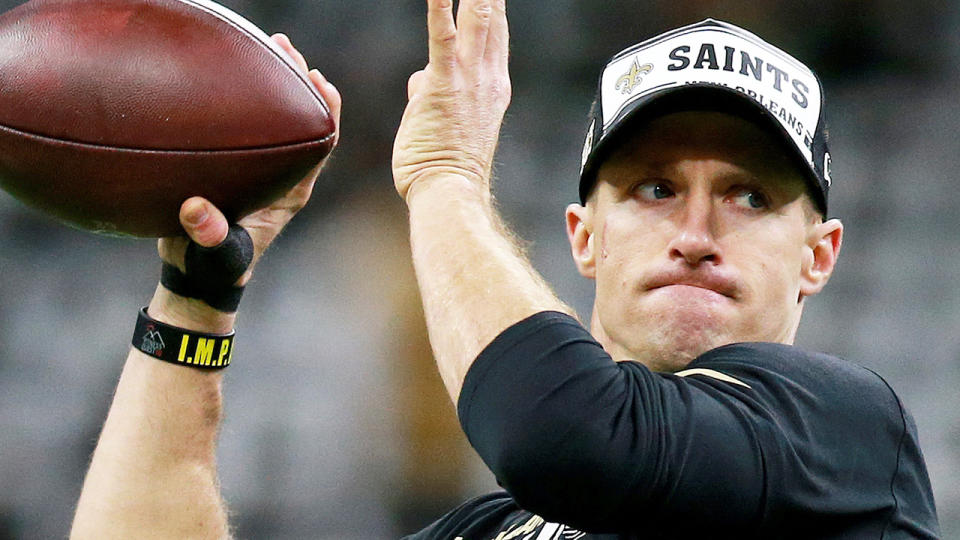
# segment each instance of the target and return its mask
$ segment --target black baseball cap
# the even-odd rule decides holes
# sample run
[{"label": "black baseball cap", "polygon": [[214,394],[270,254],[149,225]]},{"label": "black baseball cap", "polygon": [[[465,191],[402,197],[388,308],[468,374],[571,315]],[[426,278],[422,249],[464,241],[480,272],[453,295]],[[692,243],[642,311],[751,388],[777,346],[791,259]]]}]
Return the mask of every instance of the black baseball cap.
[{"label": "black baseball cap", "polygon": [[782,138],[785,150],[793,156],[805,174],[812,197],[821,213],[826,217],[828,192],[832,182],[830,173],[831,159],[827,147],[822,85],[811,69],[790,55],[740,27],[712,19],[670,31],[623,50],[608,61],[602,72],[583,151],[579,189],[580,201],[584,204],[595,183],[597,170],[625,126],[636,125],[636,120],[684,110],[715,110],[739,114],[758,123]]}]

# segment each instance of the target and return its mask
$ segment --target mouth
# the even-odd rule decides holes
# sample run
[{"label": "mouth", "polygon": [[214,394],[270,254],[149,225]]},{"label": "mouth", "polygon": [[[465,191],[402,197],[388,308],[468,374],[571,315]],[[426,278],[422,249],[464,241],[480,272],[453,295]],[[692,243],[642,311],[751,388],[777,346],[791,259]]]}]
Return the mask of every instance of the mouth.
[{"label": "mouth", "polygon": [[716,296],[722,296],[726,298],[732,298],[730,295],[722,293],[711,288],[697,285],[679,283],[660,286],[650,289],[652,291],[660,290],[667,291],[676,291],[682,294],[687,292],[696,293],[705,293]]},{"label": "mouth", "polygon": [[706,292],[732,299],[736,299],[736,288],[732,280],[721,276],[708,276],[695,278],[674,276],[664,276],[648,284],[647,291],[662,290],[672,290],[680,292],[686,291],[696,293]]}]

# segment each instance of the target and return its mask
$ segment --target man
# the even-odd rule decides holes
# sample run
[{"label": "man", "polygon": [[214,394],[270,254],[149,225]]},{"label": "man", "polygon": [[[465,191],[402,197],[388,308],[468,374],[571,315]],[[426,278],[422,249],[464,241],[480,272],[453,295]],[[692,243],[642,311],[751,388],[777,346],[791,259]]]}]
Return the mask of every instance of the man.
[{"label": "man", "polygon": [[489,195],[490,165],[501,117],[509,97],[504,1],[464,1],[455,24],[449,1],[430,0],[430,65],[410,80],[410,100],[394,151],[396,187],[409,205],[413,255],[435,357],[468,438],[507,492],[472,500],[412,538],[710,538],[932,538],[939,535],[930,486],[912,422],[887,384],[876,374],[840,360],[791,348],[806,299],[826,286],[841,247],[842,224],[825,218],[830,180],[819,82],[803,64],[740,28],[710,20],[667,33],[619,53],[604,69],[585,148],[580,203],[567,208],[567,231],[577,269],[597,283],[590,333],[586,332],[525,261],[498,222]]},{"label": "man", "polygon": [[[468,437],[507,491],[471,500],[411,538],[664,538],[668,537],[935,538],[938,533],[931,492],[912,421],[886,383],[867,369],[791,347],[805,300],[826,286],[843,239],[840,221],[825,220],[830,163],[823,134],[819,82],[801,63],[737,27],[710,21],[668,33],[620,54],[605,68],[584,155],[580,203],[567,208],[567,228],[574,260],[583,275],[596,280],[596,300],[589,334],[533,270],[495,215],[489,188],[494,149],[510,93],[507,70],[508,36],[504,0],[464,0],[455,18],[451,0],[428,0],[430,64],[409,79],[409,103],[398,133],[393,158],[395,186],[409,206],[413,255],[435,357]],[[84,487],[74,525],[76,537],[221,537],[228,530],[216,483],[213,451],[221,407],[218,374],[198,370],[193,362],[153,360],[156,333],[215,341],[219,365],[229,362],[230,290],[175,295],[176,278],[160,288],[142,320]],[[226,220],[204,200],[190,199],[181,210],[181,221],[195,245],[215,246],[228,236]],[[271,211],[240,221],[253,238],[254,261],[306,197],[310,179]],[[177,279],[192,280],[182,261],[198,252],[184,241],[163,240],[160,253]],[[314,79],[337,111],[340,97],[316,73]]]}]

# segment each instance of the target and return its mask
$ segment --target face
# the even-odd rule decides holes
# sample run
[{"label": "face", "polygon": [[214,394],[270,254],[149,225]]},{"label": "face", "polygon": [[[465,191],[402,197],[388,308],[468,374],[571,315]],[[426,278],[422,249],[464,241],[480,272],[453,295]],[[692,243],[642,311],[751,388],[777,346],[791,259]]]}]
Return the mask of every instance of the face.
[{"label": "face", "polygon": [[572,205],[567,211],[568,236],[580,273],[597,281],[592,330],[615,359],[636,359],[659,371],[676,371],[707,350],[729,343],[748,341],[793,342],[802,311],[803,299],[822,290],[832,270],[840,247],[842,227],[836,219],[823,223],[806,194],[804,178],[771,135],[741,117],[715,112],[686,112],[667,115],[644,124],[615,150],[598,171],[596,188],[586,206]]}]

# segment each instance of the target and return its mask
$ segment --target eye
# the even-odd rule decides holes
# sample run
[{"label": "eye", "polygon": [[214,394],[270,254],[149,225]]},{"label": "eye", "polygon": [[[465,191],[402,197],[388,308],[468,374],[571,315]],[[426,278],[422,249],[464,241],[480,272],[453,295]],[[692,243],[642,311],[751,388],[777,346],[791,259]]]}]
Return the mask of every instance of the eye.
[{"label": "eye", "polygon": [[669,183],[664,181],[648,181],[636,185],[633,189],[634,193],[638,195],[641,199],[651,201],[666,199],[675,195]]},{"label": "eye", "polygon": [[743,208],[753,210],[769,208],[771,206],[768,196],[761,191],[753,188],[743,187],[735,189],[732,194],[726,200],[735,204]]}]

